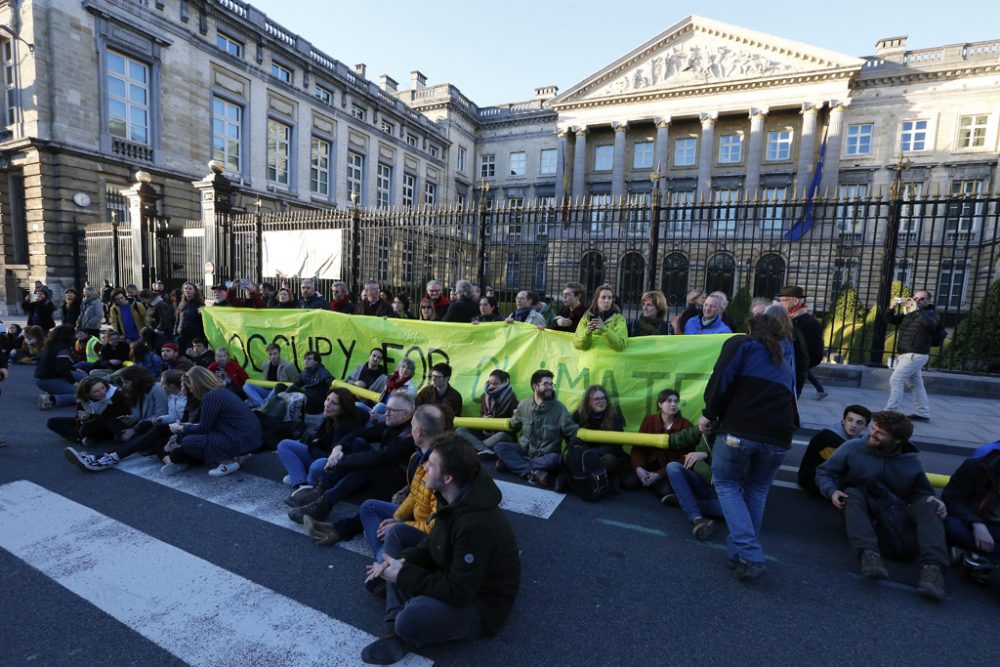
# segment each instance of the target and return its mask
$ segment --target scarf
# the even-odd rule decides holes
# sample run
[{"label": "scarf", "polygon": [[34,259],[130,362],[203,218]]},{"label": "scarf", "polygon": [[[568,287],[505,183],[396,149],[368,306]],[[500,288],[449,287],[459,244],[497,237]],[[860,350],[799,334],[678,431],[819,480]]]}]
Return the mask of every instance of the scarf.
[{"label": "scarf", "polygon": [[497,387],[491,389],[488,384],[484,388],[485,401],[487,412],[491,415],[496,415],[496,406],[502,402],[512,391],[509,380],[503,384]]},{"label": "scarf", "polygon": [[528,306],[528,307],[516,309],[513,315],[513,320],[521,322],[526,322],[529,313],[533,310],[533,306]]},{"label": "scarf", "polygon": [[701,317],[701,324],[702,328],[707,328],[709,327],[718,320],[720,316],[716,316],[707,320],[703,317]]},{"label": "scarf", "polygon": [[652,317],[640,316],[635,324],[635,331],[637,336],[659,335],[662,327],[662,320],[658,317]]},{"label": "scarf", "polygon": [[99,415],[103,413],[112,402],[112,398],[119,390],[113,385],[109,385],[105,398],[99,401],[87,401],[82,403],[85,411],[90,414],[95,415]]},{"label": "scarf", "polygon": [[408,380],[403,380],[397,370],[388,376],[384,396],[388,396],[392,394],[392,392],[399,388],[404,386]]},{"label": "scarf", "polygon": [[601,319],[605,323],[612,317],[616,314],[616,310],[614,306],[605,311],[590,311],[587,317],[590,318],[597,317]]}]

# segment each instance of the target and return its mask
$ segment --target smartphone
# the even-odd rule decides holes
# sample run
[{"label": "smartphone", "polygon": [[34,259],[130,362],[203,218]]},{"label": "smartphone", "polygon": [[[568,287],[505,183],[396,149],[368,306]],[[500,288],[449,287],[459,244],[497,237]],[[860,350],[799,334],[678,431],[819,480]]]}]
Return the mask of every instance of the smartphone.
[{"label": "smartphone", "polygon": [[239,282],[240,287],[244,289],[250,289],[252,285],[251,286],[251,281],[247,279],[241,279]]},{"label": "smartphone", "polygon": [[227,289],[231,289],[233,286],[233,282],[231,281],[225,281],[225,283],[224,284]]}]

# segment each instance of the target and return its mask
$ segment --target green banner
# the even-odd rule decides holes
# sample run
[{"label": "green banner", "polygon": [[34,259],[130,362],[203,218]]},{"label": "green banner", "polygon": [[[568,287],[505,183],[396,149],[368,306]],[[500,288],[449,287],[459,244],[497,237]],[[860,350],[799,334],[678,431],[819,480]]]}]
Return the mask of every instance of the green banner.
[{"label": "green banner", "polygon": [[262,378],[267,358],[265,347],[274,342],[282,348],[282,356],[302,368],[305,352],[316,351],[335,378],[346,379],[359,364],[365,363],[372,347],[383,349],[388,369],[393,370],[400,359],[408,356],[415,364],[415,380],[420,387],[429,382],[430,369],[435,363],[446,362],[453,367],[452,385],[465,397],[464,416],[478,416],[483,387],[490,372],[497,367],[507,371],[518,399],[531,396],[529,381],[533,372],[542,367],[554,372],[557,396],[572,412],[589,384],[601,383],[618,403],[629,431],[637,431],[644,415],[657,412],[656,395],[667,387],[680,392],[682,413],[694,423],[702,410],[704,390],[726,335],[654,336],[630,339],[624,352],[615,352],[599,339],[589,351],[576,350],[572,334],[550,331],[521,323],[485,323],[477,325],[351,316],[323,310],[262,310],[206,307],[202,312],[206,334],[214,347],[225,346],[251,377]]}]

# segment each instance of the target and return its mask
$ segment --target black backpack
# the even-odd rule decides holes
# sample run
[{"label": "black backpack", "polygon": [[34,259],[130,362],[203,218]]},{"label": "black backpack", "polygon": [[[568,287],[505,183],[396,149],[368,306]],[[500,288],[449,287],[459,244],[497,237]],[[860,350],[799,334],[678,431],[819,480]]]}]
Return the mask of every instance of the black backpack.
[{"label": "black backpack", "polygon": [[596,450],[588,447],[574,439],[567,448],[567,463],[571,474],[570,489],[586,501],[597,501],[611,494],[608,472],[600,460],[600,453]]},{"label": "black backpack", "polygon": [[948,335],[947,331],[939,319],[939,321],[936,328],[930,333],[930,342],[932,347],[940,347],[945,341]]}]

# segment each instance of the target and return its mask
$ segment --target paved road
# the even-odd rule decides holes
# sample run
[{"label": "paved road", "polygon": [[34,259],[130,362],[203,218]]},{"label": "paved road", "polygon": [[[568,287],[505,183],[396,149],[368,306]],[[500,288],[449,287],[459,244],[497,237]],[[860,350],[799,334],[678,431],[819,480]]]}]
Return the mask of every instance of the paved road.
[{"label": "paved road", "polygon": [[[44,429],[44,417],[68,411],[37,412],[28,368],[16,368],[0,399],[0,428],[10,444],[0,455],[0,665],[357,665],[359,648],[383,631],[382,605],[360,587],[367,549],[359,540],[334,548],[319,548],[282,516],[282,471],[273,453],[253,457],[239,474],[215,481],[198,469],[166,480],[143,458],[101,475],[86,475],[64,461],[61,442]],[[996,665],[997,600],[953,571],[948,576],[948,598],[942,605],[926,601],[915,593],[915,565],[890,563],[891,580],[877,584],[859,579],[835,510],[790,488],[773,489],[764,530],[771,576],[748,586],[734,581],[725,567],[723,527],[706,544],[693,540],[678,509],[664,509],[652,495],[633,492],[594,505],[504,479],[505,504],[521,545],[524,570],[522,591],[510,622],[496,639],[423,649],[406,664],[481,665],[741,664]],[[939,453],[938,466],[953,468],[959,458]],[[799,446],[787,460],[791,466],[802,452]]]}]

